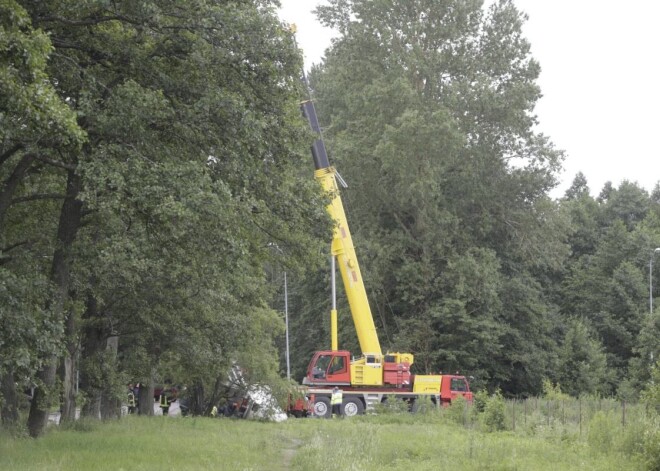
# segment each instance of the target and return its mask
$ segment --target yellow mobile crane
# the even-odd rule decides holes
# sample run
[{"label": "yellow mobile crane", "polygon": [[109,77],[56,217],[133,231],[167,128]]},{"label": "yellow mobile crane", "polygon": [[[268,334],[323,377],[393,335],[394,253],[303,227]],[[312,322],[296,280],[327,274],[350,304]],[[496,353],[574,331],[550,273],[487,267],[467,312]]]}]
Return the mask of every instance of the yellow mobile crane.
[{"label": "yellow mobile crane", "polygon": [[[473,400],[466,377],[454,375],[413,375],[410,370],[415,357],[409,353],[382,353],[379,341],[339,190],[338,182],[343,183],[341,177],[329,162],[313,102],[309,100],[301,104],[303,113],[317,137],[312,146],[312,154],[315,166],[315,177],[332,199],[326,210],[336,223],[331,244],[332,276],[331,349],[315,352],[302,383],[308,386],[307,393],[309,408],[315,416],[329,417],[330,413],[330,397],[333,386],[338,386],[344,391],[342,413],[349,416],[359,414],[389,396],[395,396],[408,401],[414,410],[416,400],[421,396],[428,396],[436,404],[446,404],[458,395],[464,396],[469,402]],[[350,352],[338,349],[335,277],[335,262],[338,263],[362,353],[359,358],[352,359]]]}]

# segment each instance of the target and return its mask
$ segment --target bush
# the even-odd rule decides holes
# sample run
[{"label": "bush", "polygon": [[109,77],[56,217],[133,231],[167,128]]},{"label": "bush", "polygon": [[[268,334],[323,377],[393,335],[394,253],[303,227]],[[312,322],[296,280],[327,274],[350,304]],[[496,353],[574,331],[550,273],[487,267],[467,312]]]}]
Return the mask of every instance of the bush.
[{"label": "bush", "polygon": [[79,419],[71,421],[66,421],[61,423],[59,427],[60,430],[65,430],[79,432],[92,432],[97,430],[101,425],[102,421],[98,419],[91,417],[80,417]]},{"label": "bush", "polygon": [[406,401],[400,399],[395,396],[386,396],[381,403],[374,406],[374,412],[379,415],[396,414],[404,413],[408,413],[410,409],[410,404]]},{"label": "bush", "polygon": [[545,379],[542,386],[543,388],[543,394],[545,398],[555,401],[560,400],[566,400],[570,399],[570,396],[562,391],[559,382],[555,386],[549,379]]},{"label": "bush", "polygon": [[480,390],[482,391],[475,392],[473,396],[473,411],[476,413],[480,413],[484,412],[487,401],[488,403],[489,395],[486,390]]},{"label": "bush", "polygon": [[496,393],[489,397],[485,404],[484,411],[482,415],[482,421],[485,431],[488,432],[506,430],[505,411],[506,407],[505,402],[500,392],[498,390]]},{"label": "bush", "polygon": [[630,423],[626,426],[620,439],[621,440],[619,448],[621,452],[628,456],[632,456],[641,455],[643,452],[643,446],[646,432],[650,425],[648,421],[640,419]]},{"label": "bush", "polygon": [[606,453],[610,451],[614,445],[615,435],[620,428],[612,416],[601,411],[595,413],[595,414],[589,423],[587,441],[591,448]]},{"label": "bush", "polygon": [[443,411],[443,415],[449,420],[454,423],[462,425],[466,425],[469,421],[469,415],[468,404],[463,396],[459,396],[453,400],[450,406],[446,407]]},{"label": "bush", "polygon": [[651,411],[660,414],[660,363],[656,363],[653,367],[651,373],[651,381],[648,383],[641,396],[643,401]]},{"label": "bush", "polygon": [[660,421],[656,418],[649,426],[644,435],[642,450],[642,460],[647,471],[660,471]]}]

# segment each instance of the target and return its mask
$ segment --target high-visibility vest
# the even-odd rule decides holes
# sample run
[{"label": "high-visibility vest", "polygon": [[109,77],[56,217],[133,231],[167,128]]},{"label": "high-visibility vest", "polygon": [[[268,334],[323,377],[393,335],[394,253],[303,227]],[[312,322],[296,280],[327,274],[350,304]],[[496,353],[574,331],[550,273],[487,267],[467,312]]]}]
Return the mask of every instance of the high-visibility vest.
[{"label": "high-visibility vest", "polygon": [[336,390],[338,391],[333,391],[331,398],[331,405],[341,405],[342,403],[343,395],[341,390]]},{"label": "high-visibility vest", "polygon": [[133,392],[129,392],[128,395],[128,406],[131,407],[135,407],[136,405],[135,396]]},{"label": "high-visibility vest", "polygon": [[160,397],[160,406],[161,408],[165,408],[169,407],[169,404],[167,396],[165,394],[161,394]]}]

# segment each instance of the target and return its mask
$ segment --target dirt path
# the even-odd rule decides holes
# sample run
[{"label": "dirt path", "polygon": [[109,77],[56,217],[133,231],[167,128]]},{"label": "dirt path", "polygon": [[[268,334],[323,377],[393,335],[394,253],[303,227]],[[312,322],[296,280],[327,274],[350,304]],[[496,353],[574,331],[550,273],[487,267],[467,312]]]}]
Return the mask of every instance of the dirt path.
[{"label": "dirt path", "polygon": [[296,453],[298,448],[303,444],[302,440],[296,439],[289,439],[289,442],[283,450],[282,455],[283,453],[283,465],[282,469],[286,470],[290,469],[292,461]]}]

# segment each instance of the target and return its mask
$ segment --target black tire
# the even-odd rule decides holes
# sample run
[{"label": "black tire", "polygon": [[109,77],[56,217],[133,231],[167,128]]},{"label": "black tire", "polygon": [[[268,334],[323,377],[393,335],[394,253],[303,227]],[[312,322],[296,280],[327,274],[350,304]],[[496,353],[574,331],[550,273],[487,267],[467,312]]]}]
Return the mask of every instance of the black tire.
[{"label": "black tire", "polygon": [[361,399],[357,397],[349,396],[343,400],[342,409],[342,414],[347,417],[351,417],[359,415],[364,413],[364,405]]},{"label": "black tire", "polygon": [[326,397],[317,397],[313,406],[313,412],[314,416],[322,418],[330,418],[332,413],[330,405],[330,399]]}]

